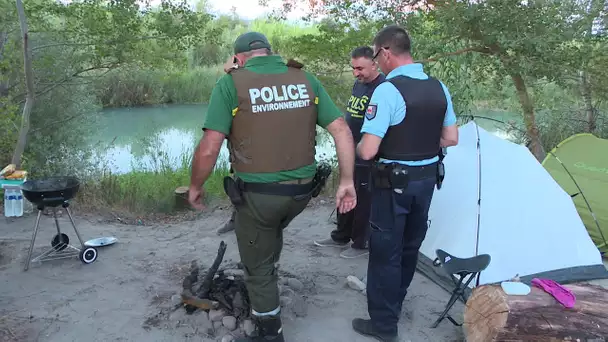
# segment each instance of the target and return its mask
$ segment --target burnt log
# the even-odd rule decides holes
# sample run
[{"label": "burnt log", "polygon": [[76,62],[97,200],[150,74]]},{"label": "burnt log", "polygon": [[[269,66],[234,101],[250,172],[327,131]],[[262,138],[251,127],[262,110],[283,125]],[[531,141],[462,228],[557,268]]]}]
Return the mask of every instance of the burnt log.
[{"label": "burnt log", "polygon": [[223,260],[227,247],[226,243],[221,240],[216,257],[212,265],[208,271],[205,275],[201,284],[197,292],[197,297],[204,299],[209,299],[209,296],[213,282],[214,277],[218,270],[220,265]]},{"label": "burnt log", "polygon": [[208,299],[202,299],[195,296],[192,292],[193,285],[198,281],[199,266],[196,261],[191,261],[190,272],[184,279],[182,285],[182,294],[181,292],[182,303],[185,304],[185,309],[188,314],[192,314],[197,308],[205,310],[215,309],[219,307],[219,303]]},{"label": "burnt log", "polygon": [[529,295],[507,295],[499,285],[486,285],[474,289],[466,304],[464,316],[464,329],[467,342],[508,341],[605,341],[608,335],[608,291],[602,287],[581,283],[579,284],[563,285],[575,294],[576,302],[574,308],[566,308],[558,302],[553,296],[538,288],[532,286]]},{"label": "burnt log", "polygon": [[[225,272],[218,269],[223,260],[227,247],[226,243],[222,241],[219,246],[217,254],[213,263],[205,274],[203,279],[199,282],[200,267],[195,260],[191,262],[189,272],[184,278],[182,284],[182,304],[185,304],[185,309],[188,314],[191,314],[198,309],[208,310],[213,309],[222,309],[231,315],[241,320],[248,318],[250,315],[250,303],[244,279],[244,275],[239,275],[234,269],[230,269]],[[198,289],[194,291],[195,284],[200,284]]]}]

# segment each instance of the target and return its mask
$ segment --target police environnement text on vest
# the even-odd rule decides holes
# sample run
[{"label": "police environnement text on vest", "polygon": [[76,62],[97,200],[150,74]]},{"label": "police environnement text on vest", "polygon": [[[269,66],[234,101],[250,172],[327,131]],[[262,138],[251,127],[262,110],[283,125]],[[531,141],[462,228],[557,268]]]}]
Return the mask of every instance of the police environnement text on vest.
[{"label": "police environnement text on vest", "polygon": [[[310,98],[306,84],[287,84],[289,85],[274,86],[270,87],[254,88],[249,89],[250,100],[252,105],[250,110],[254,113],[273,111],[296,108],[302,108],[310,106]],[[261,99],[262,104],[255,104]]]}]

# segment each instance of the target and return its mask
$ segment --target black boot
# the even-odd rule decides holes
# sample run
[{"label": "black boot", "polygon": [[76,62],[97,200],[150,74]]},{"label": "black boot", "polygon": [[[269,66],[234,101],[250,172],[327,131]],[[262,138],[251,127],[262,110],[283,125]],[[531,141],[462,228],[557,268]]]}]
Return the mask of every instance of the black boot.
[{"label": "black boot", "polygon": [[256,325],[256,329],[251,337],[245,337],[234,340],[234,342],[285,342],[282,330],[282,325],[281,320],[279,314],[274,316],[262,316],[254,317],[254,321]]},{"label": "black boot", "polygon": [[388,334],[381,332],[377,331],[373,326],[370,320],[366,320],[358,318],[352,321],[352,325],[354,330],[360,334],[371,337],[383,342],[397,342],[398,338],[397,334]]},{"label": "black boot", "polygon": [[221,227],[217,230],[217,235],[219,235],[235,230],[235,221],[236,211],[233,211],[232,215],[229,221],[225,223],[225,225]]}]

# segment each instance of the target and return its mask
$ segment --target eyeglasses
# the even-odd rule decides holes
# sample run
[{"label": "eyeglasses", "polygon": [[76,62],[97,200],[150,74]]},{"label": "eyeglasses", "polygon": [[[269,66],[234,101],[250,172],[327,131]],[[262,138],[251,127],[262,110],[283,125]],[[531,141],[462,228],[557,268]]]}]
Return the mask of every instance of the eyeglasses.
[{"label": "eyeglasses", "polygon": [[372,58],[373,61],[377,61],[376,60],[379,54],[382,50],[389,50],[389,47],[381,47],[374,55]]}]

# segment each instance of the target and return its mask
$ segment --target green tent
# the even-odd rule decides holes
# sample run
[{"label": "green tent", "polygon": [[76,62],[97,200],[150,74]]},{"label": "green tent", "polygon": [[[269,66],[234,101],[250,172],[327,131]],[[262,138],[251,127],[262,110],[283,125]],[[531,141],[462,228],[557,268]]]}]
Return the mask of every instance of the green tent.
[{"label": "green tent", "polygon": [[608,140],[599,138],[591,134],[583,133],[574,135],[564,140],[548,153],[542,164],[562,188],[571,195],[578,212],[585,225],[590,236],[604,257],[608,257],[608,198]]}]

